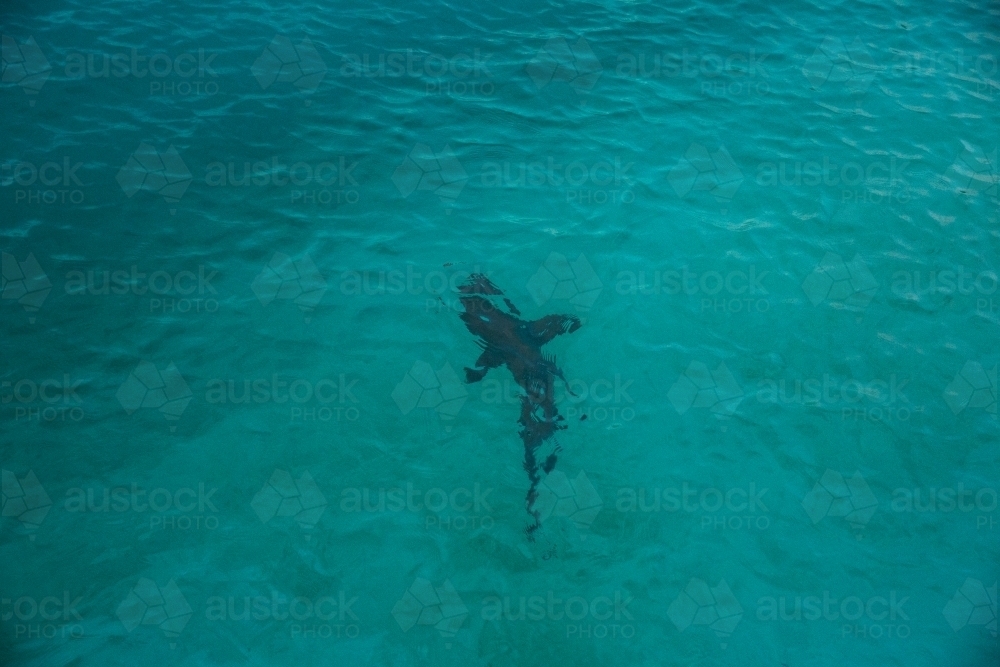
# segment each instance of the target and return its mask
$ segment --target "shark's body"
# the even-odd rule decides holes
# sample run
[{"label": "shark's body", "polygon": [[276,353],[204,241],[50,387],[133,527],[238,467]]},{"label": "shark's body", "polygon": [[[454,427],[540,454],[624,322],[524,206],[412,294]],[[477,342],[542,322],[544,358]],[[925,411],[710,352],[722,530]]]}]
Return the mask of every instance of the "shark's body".
[{"label": "shark's body", "polygon": [[475,274],[460,289],[460,301],[464,310],[459,316],[484,350],[473,368],[465,368],[467,382],[478,382],[493,368],[505,365],[524,391],[521,399],[520,434],[525,450],[524,467],[529,477],[530,484],[525,506],[535,521],[527,530],[529,540],[540,526],[540,513],[534,508],[538,485],[544,473],[550,472],[556,464],[557,447],[540,462],[539,448],[565,426],[555,404],[553,384],[556,377],[566,380],[553,357],[542,354],[541,347],[559,334],[575,332],[581,325],[577,318],[569,315],[549,315],[532,322],[519,319],[520,312],[508,298],[502,298],[509,312],[504,312],[489,296],[503,296],[502,291],[483,275]]}]

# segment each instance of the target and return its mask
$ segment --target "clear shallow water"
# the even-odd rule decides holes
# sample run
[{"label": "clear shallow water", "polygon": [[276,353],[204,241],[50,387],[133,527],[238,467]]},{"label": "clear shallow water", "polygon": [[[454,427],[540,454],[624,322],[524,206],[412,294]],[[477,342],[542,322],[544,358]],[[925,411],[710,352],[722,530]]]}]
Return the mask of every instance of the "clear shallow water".
[{"label": "clear shallow water", "polygon": [[[288,664],[331,660],[364,664],[878,664],[988,664],[997,657],[997,177],[998,13],[987,3],[657,7],[654,3],[459,6],[31,5],[15,1],[2,9],[4,134],[0,135],[3,274],[3,493],[0,646],[6,664]],[[516,385],[504,368],[471,386],[456,380],[480,352],[459,319],[454,287],[474,271],[487,272],[529,320],[553,313],[577,314],[585,326],[549,344],[577,397],[563,397],[560,462],[543,487],[544,530],[529,544]]]}]

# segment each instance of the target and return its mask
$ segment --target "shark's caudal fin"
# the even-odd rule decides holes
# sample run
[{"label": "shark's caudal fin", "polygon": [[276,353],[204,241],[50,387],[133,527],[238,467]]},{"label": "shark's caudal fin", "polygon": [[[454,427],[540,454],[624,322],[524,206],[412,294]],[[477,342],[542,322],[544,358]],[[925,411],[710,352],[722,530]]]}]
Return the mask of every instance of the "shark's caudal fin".
[{"label": "shark's caudal fin", "polygon": [[[520,320],[520,312],[495,284],[482,274],[474,274],[459,289],[463,312],[459,316],[484,350],[473,368],[465,368],[467,382],[478,382],[493,368],[505,365],[524,392],[521,398],[520,427],[519,433],[524,445],[524,467],[529,479],[529,488],[526,498],[526,508],[534,522],[525,530],[530,541],[534,541],[534,533],[542,526],[540,513],[534,506],[542,476],[552,471],[556,464],[559,447],[554,438],[556,431],[566,428],[563,417],[558,413],[552,388],[555,378],[565,379],[552,354],[544,354],[540,348],[557,336],[578,330],[582,323],[571,315],[549,315],[533,321]],[[542,446],[549,441],[554,445],[550,453],[543,455]],[[501,296],[507,311],[489,297]]]}]

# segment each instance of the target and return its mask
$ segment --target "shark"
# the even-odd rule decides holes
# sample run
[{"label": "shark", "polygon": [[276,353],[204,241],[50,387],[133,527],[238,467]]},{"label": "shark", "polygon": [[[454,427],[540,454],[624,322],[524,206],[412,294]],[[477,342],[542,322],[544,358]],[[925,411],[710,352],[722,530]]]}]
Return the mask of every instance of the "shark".
[{"label": "shark", "polygon": [[558,411],[553,388],[556,377],[566,382],[563,372],[557,365],[554,356],[544,353],[541,348],[557,336],[576,332],[581,326],[580,319],[570,315],[548,315],[532,321],[522,320],[520,311],[489,278],[482,274],[473,274],[458,288],[461,307],[460,318],[483,351],[473,366],[465,368],[466,382],[471,384],[482,380],[491,369],[505,366],[523,391],[520,404],[519,433],[524,449],[523,465],[529,479],[529,488],[525,500],[526,510],[534,522],[525,530],[529,541],[534,541],[534,534],[541,526],[541,515],[535,504],[538,497],[538,486],[543,477],[554,469],[560,448],[557,442],[550,451],[542,445],[554,439],[557,432],[566,428],[565,421]]}]

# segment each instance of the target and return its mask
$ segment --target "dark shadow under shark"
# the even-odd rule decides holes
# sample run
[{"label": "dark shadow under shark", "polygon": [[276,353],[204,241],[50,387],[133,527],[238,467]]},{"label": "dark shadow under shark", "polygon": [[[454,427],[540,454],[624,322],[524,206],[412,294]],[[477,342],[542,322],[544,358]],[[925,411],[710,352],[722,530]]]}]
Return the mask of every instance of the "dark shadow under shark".
[{"label": "dark shadow under shark", "polygon": [[[540,348],[558,335],[577,331],[582,324],[576,317],[567,315],[549,315],[533,321],[521,320],[519,311],[487,277],[481,274],[473,274],[459,289],[459,299],[464,311],[460,315],[468,330],[477,337],[477,343],[484,349],[473,368],[465,367],[467,383],[481,381],[490,369],[505,365],[524,392],[521,397],[520,434],[524,447],[524,468],[531,482],[526,499],[526,509],[535,522],[525,530],[530,541],[534,541],[534,534],[541,525],[541,515],[534,506],[543,472],[547,475],[554,467],[559,449],[558,445],[542,460],[540,447],[558,431],[566,428],[563,417],[558,413],[553,388],[555,378],[565,379],[553,356],[544,354]],[[507,313],[490,297],[502,297]]]}]

